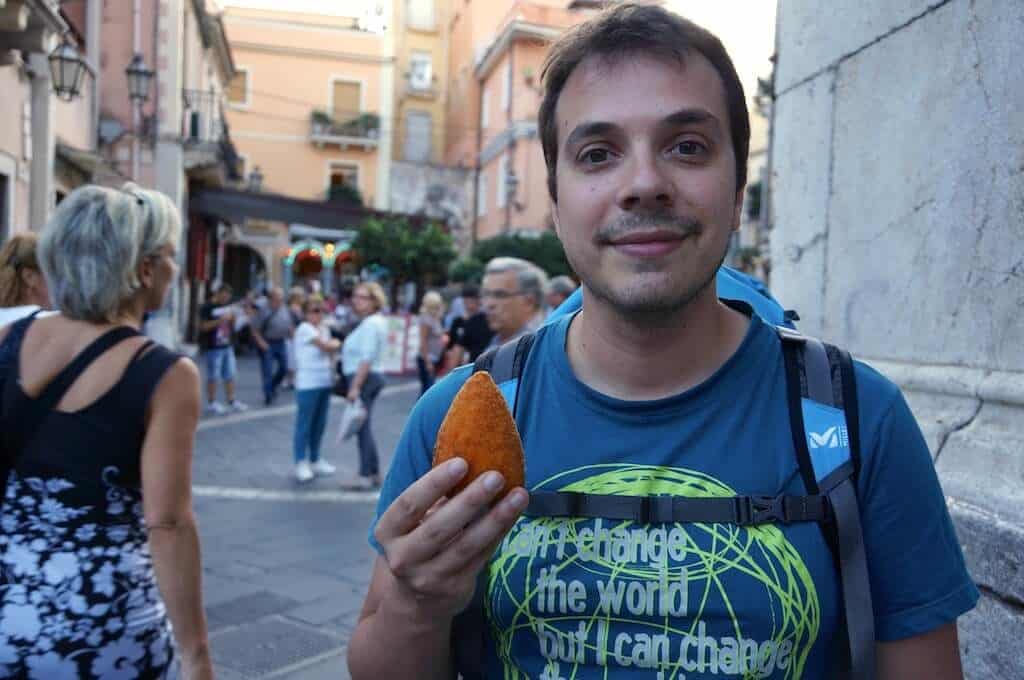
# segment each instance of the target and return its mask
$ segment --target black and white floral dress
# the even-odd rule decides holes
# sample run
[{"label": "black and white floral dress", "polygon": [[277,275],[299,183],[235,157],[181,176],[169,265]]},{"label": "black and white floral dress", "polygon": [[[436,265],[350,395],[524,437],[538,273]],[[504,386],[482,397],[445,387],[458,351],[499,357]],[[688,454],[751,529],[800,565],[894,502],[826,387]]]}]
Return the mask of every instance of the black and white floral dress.
[{"label": "black and white floral dress", "polygon": [[[84,409],[72,413],[50,411],[22,450],[9,476],[0,517],[0,677],[52,679],[79,678],[127,679],[168,677],[175,664],[170,625],[156,583],[143,519],[140,468],[144,416],[150,395],[164,373],[179,357],[158,346],[142,356],[137,355],[113,389]],[[8,379],[0,419],[5,435],[18,426],[17,408],[31,408],[34,402]]]}]

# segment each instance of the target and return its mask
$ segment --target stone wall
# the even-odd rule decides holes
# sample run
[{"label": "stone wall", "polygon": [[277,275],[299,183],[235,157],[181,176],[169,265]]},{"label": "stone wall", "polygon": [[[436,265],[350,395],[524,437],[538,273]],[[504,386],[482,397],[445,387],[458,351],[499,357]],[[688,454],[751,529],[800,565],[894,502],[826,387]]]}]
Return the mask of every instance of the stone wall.
[{"label": "stone wall", "polygon": [[390,211],[398,213],[412,215],[425,215],[447,224],[460,252],[464,252],[469,246],[473,190],[473,175],[471,170],[466,169],[400,161],[393,161],[391,165],[390,198]]},{"label": "stone wall", "polygon": [[1024,677],[1024,663],[1018,651],[1024,632],[1024,68],[1024,3],[1014,0],[871,0],[823,5],[809,0],[780,0],[774,131],[772,151],[772,292],[802,315],[801,329],[845,346],[902,385],[929,442],[972,573],[984,594],[980,606],[961,621],[961,645],[969,679]]}]

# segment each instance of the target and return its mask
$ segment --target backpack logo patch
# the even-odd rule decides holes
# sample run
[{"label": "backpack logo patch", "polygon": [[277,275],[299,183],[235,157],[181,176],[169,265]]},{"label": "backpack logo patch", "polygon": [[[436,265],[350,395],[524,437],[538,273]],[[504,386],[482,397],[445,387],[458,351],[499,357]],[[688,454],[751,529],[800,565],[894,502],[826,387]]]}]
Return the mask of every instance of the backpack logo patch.
[{"label": "backpack logo patch", "polygon": [[842,448],[848,446],[848,432],[845,425],[837,425],[829,428],[823,432],[808,432],[809,443],[810,449],[827,448]]},{"label": "backpack logo patch", "polygon": [[850,459],[850,450],[849,435],[845,415],[842,410],[804,398],[802,404],[806,440],[816,477],[819,481],[845,462]]}]

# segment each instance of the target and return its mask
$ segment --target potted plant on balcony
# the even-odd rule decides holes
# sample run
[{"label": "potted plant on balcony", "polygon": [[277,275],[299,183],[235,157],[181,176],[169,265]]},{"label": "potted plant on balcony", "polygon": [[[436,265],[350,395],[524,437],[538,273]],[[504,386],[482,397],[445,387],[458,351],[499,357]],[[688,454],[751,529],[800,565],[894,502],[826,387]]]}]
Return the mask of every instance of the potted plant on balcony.
[{"label": "potted plant on balcony", "polygon": [[313,110],[311,114],[311,120],[312,132],[314,136],[329,134],[334,122],[332,117],[328,112],[321,110]]}]

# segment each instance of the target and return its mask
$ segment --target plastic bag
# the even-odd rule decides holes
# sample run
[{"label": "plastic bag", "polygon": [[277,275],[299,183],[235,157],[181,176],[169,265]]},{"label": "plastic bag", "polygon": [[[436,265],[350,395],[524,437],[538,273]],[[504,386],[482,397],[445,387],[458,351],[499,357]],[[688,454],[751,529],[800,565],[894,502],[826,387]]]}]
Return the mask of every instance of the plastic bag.
[{"label": "plastic bag", "polygon": [[362,401],[357,399],[355,402],[347,402],[340,420],[335,442],[339,443],[352,437],[359,431],[366,420],[367,416],[367,411]]}]

